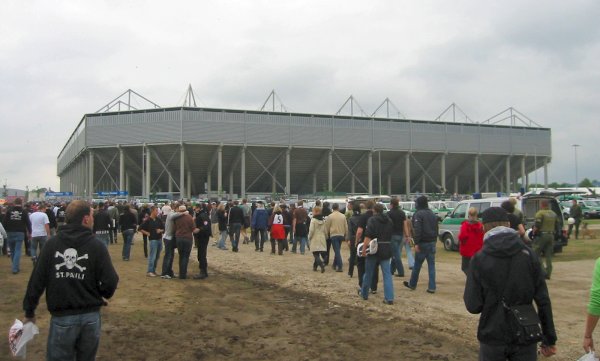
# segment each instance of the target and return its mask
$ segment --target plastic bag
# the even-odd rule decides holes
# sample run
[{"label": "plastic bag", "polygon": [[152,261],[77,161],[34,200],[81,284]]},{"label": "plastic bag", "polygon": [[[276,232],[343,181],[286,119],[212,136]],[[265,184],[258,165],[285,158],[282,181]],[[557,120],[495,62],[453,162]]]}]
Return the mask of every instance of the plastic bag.
[{"label": "plastic bag", "polygon": [[9,347],[13,356],[25,358],[26,356],[26,345],[35,335],[39,334],[39,328],[33,322],[29,322],[24,325],[20,320],[16,319],[9,331]]},{"label": "plastic bag", "polygon": [[594,351],[590,351],[590,352],[584,355],[577,360],[578,361],[599,361],[599,358],[596,357]]}]

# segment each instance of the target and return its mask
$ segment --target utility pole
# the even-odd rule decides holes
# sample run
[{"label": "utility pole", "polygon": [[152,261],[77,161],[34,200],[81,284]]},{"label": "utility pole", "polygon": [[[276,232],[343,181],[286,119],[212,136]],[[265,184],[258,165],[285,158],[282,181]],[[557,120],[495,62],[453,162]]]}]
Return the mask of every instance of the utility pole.
[{"label": "utility pole", "polygon": [[579,186],[578,181],[578,163],[577,152],[577,148],[581,146],[578,144],[573,144],[572,146],[574,150],[575,166],[575,184],[576,190],[577,190]]}]

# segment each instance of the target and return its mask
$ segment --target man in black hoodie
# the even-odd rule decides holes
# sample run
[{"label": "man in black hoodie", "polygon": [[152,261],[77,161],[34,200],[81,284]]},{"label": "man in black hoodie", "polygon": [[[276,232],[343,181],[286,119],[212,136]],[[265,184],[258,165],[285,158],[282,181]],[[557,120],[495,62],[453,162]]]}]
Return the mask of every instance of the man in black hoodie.
[{"label": "man in black hoodie", "polygon": [[[373,216],[368,221],[366,229],[364,243],[362,249],[362,257],[365,257],[365,271],[361,291],[361,295],[363,299],[367,300],[374,271],[378,264],[380,265],[383,277],[384,293],[384,303],[389,305],[393,304],[394,295],[394,291],[390,267],[390,260],[392,256],[392,250],[391,241],[393,230],[392,222],[383,212],[383,205],[378,203],[373,208]],[[378,246],[376,254],[372,255],[367,255],[367,249],[370,243],[373,239],[377,239]]]},{"label": "man in black hoodie", "polygon": [[427,260],[428,267],[429,281],[427,291],[429,293],[435,293],[436,289],[435,261],[436,243],[438,236],[438,220],[436,215],[428,207],[428,200],[426,196],[421,196],[415,199],[416,211],[412,218],[413,234],[413,238],[415,245],[415,263],[411,275],[410,281],[403,281],[404,285],[411,290],[415,290],[417,285],[421,268],[424,261]]},{"label": "man in black hoodie", "polygon": [[23,302],[25,314],[25,322],[35,322],[35,312],[42,294],[46,291],[47,308],[52,315],[47,345],[47,360],[93,360],[98,349],[100,333],[100,307],[107,304],[105,300],[112,297],[116,289],[119,278],[113,266],[106,246],[96,238],[92,232],[94,221],[92,210],[86,202],[77,200],[70,203],[66,210],[66,224],[59,229],[58,235],[48,240],[41,253],[38,262],[31,275]]},{"label": "man in black hoodie", "polygon": [[555,343],[557,339],[553,321],[552,308],[541,264],[533,251],[524,244],[516,231],[510,228],[507,214],[501,207],[490,207],[481,214],[485,232],[483,249],[471,259],[464,294],[464,300],[467,310],[474,314],[481,313],[477,336],[480,343],[479,360],[506,360],[533,361],[537,360],[537,343],[521,345],[517,343],[514,330],[510,327],[510,314],[505,306],[528,305],[535,301],[542,328],[543,338],[541,352],[546,356],[552,356],[556,351]]},{"label": "man in black hoodie", "polygon": [[30,219],[27,211],[22,208],[22,198],[17,198],[14,203],[14,206],[9,208],[4,216],[3,222],[2,222],[8,236],[7,243],[11,253],[12,265],[12,273],[16,274],[20,272],[20,266],[21,250],[24,240],[30,236],[32,231]]}]

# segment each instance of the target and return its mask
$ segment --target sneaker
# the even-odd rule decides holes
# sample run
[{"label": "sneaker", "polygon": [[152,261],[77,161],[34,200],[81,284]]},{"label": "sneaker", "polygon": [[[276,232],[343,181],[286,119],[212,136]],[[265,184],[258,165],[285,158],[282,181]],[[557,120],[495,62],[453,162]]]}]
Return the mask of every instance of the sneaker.
[{"label": "sneaker", "polygon": [[377,290],[371,290],[371,294],[376,294],[377,292]]},{"label": "sneaker", "polygon": [[162,275],[161,278],[164,279],[171,279],[173,278],[169,275]]},{"label": "sneaker", "polygon": [[408,281],[404,281],[403,283],[405,287],[410,288],[408,289],[415,290],[416,288],[417,287],[410,286],[409,282]]},{"label": "sneaker", "polygon": [[435,290],[427,289],[426,292],[432,294],[434,294],[436,291]]},{"label": "sneaker", "polygon": [[389,305],[393,305],[394,301],[393,303],[393,300],[385,300],[384,298],[383,302],[384,304]]},{"label": "sneaker", "polygon": [[148,272],[147,275],[147,277],[156,277],[157,275],[153,272]]}]

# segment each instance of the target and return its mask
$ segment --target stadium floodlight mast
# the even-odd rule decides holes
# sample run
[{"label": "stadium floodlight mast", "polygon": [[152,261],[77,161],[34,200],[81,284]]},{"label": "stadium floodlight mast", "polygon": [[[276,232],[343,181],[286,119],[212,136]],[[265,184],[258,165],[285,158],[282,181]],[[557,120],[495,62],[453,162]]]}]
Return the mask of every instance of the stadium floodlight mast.
[{"label": "stadium floodlight mast", "polygon": [[578,189],[578,163],[577,152],[577,148],[581,146],[582,145],[577,144],[573,144],[572,146],[574,150],[575,166],[575,185],[577,191]]}]

